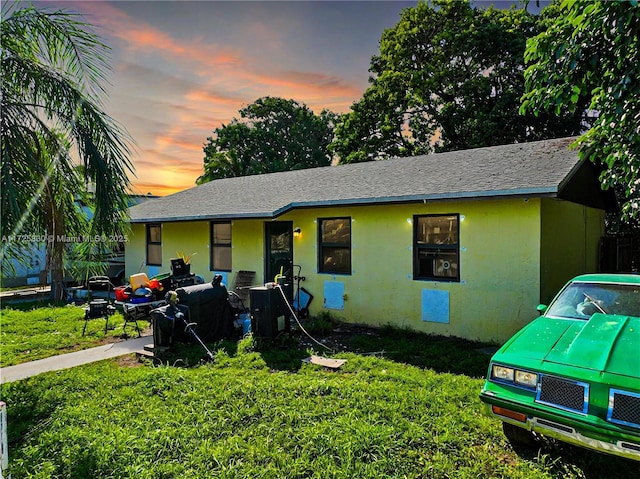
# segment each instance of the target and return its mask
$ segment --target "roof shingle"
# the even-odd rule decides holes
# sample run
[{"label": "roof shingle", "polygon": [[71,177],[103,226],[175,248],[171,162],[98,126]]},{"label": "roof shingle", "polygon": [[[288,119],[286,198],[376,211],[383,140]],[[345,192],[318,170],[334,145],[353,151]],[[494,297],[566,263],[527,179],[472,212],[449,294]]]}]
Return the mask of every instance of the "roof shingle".
[{"label": "roof shingle", "polygon": [[259,217],[272,218],[296,207],[403,202],[413,201],[514,196],[556,196],[562,186],[573,174],[580,162],[577,151],[568,149],[574,138],[558,139],[481,148],[371,162],[325,167],[216,180],[171,195],[151,200],[130,209],[131,221],[136,223]]}]

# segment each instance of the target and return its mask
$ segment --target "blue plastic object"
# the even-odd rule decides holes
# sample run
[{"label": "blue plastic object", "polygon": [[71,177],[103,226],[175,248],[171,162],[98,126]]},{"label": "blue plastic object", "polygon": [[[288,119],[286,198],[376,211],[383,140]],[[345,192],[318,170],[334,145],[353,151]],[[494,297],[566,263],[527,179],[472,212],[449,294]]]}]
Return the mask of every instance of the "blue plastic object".
[{"label": "blue plastic object", "polygon": [[243,335],[248,333],[251,332],[251,318],[249,313],[243,313],[239,315],[242,322],[242,331]]}]

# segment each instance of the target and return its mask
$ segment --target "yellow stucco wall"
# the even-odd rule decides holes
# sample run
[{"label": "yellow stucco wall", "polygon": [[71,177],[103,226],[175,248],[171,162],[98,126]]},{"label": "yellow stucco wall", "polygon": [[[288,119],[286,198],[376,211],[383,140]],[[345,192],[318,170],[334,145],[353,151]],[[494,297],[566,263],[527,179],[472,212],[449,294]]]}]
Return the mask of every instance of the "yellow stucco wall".
[{"label": "yellow stucco wall", "polygon": [[145,224],[131,224],[130,230],[127,243],[125,243],[125,278],[129,278],[130,275],[140,272],[148,273],[145,263],[145,258],[146,254],[145,245],[146,238],[145,233]]},{"label": "yellow stucco wall", "polygon": [[[178,251],[191,256],[191,271],[201,276],[207,281],[211,280],[214,273],[210,268],[210,223],[206,221],[190,222],[162,223],[162,264],[159,268],[146,265],[146,228],[144,224],[133,224],[131,230],[129,241],[126,246],[125,265],[126,276],[142,271],[151,277],[155,271],[170,272],[170,259],[178,256]],[[232,263],[233,271],[228,273],[228,284],[233,285],[236,271],[243,270],[256,271],[260,282],[262,282],[263,260],[264,254],[263,221],[259,220],[232,221]]]},{"label": "yellow stucco wall", "polygon": [[[388,323],[430,333],[499,341],[507,338],[535,316],[539,287],[539,201],[508,200],[358,207],[300,211],[283,216],[282,220],[292,219],[302,230],[302,237],[294,241],[295,262],[303,267],[303,274],[307,279],[302,285],[315,296],[310,308],[312,315],[322,310],[323,287],[326,280],[344,282],[346,298],[343,310],[331,310],[333,315],[352,322],[383,325]],[[413,280],[413,226],[406,220],[421,214],[444,214],[457,213],[465,217],[460,224],[460,283]],[[352,275],[317,274],[317,217],[350,216],[352,220]],[[449,292],[449,324],[422,321],[422,289]]]},{"label": "yellow stucco wall", "polygon": [[[344,283],[344,310],[329,310],[336,317],[350,322],[383,325],[388,323],[425,332],[484,340],[503,341],[536,316],[535,306],[540,302],[541,254],[539,242],[541,235],[541,200],[509,199],[482,201],[456,201],[422,204],[347,207],[297,210],[282,216],[278,220],[293,221],[293,226],[302,228],[302,236],[294,240],[294,263],[303,267],[301,275],[307,278],[301,285],[315,296],[309,309],[313,316],[323,310],[323,293],[326,280]],[[422,214],[453,214],[461,214],[460,233],[460,283],[413,280],[413,226],[406,220]],[[350,216],[352,220],[352,275],[317,274],[317,218]],[[163,224],[163,271],[169,271],[169,259],[177,252],[194,253],[192,271],[210,280],[212,273],[209,269],[209,222]],[[258,283],[264,282],[264,222],[260,220],[234,220],[232,224],[233,270],[228,276],[228,285],[232,285],[238,270],[256,270]],[[449,292],[449,323],[423,321],[423,290]],[[136,273],[145,256],[145,225],[133,225],[126,255],[127,274]]]},{"label": "yellow stucco wall", "polygon": [[598,251],[600,239],[604,234],[604,211],[560,200],[547,198],[542,200],[541,213],[541,288],[540,301],[545,304],[549,303],[561,287],[570,279],[576,275],[598,271]]}]

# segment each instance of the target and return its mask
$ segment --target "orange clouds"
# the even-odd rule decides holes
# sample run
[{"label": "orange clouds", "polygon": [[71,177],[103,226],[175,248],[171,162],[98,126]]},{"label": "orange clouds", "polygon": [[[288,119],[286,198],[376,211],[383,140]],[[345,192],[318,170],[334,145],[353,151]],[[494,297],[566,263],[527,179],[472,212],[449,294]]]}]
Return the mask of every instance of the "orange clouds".
[{"label": "orange clouds", "polygon": [[168,58],[178,61],[192,61],[202,66],[207,66],[209,69],[224,66],[235,65],[242,62],[233,52],[220,52],[212,51],[215,47],[199,42],[194,42],[190,44],[179,44],[168,35],[153,28],[143,25],[138,24],[133,31],[120,31],[116,32],[116,36],[127,42],[127,47],[132,50],[142,50],[146,51],[150,48]]},{"label": "orange clouds", "polygon": [[185,150],[196,151],[202,153],[202,146],[188,142],[174,136],[158,136],[156,139],[157,144],[161,147],[165,148],[170,147],[177,147]]},{"label": "orange clouds", "polygon": [[320,73],[301,72],[293,71],[278,72],[274,75],[265,75],[255,78],[267,85],[279,87],[287,90],[300,91],[301,93],[316,94],[320,92],[329,96],[338,96],[359,97],[362,93],[362,89],[358,88],[353,85],[349,85],[339,78]]},{"label": "orange clouds", "polygon": [[171,183],[171,178],[167,178],[167,180],[158,183],[150,182],[136,182],[134,187],[133,194],[145,194],[150,193],[157,196],[166,196],[180,191],[185,188],[176,189],[174,184]]},{"label": "orange clouds", "polygon": [[184,160],[161,152],[156,150],[150,150],[145,158],[137,161],[137,166],[139,170],[145,172],[136,178],[132,178],[133,193],[144,194],[150,192],[156,195],[167,195],[186,188],[194,186],[196,178],[202,174],[202,162],[196,163],[192,161]]},{"label": "orange clouds", "polygon": [[[180,38],[151,24],[153,18],[139,14],[145,7],[129,9],[127,3],[80,2],[69,4],[70,8],[84,14],[89,22],[97,26],[99,34],[116,39],[118,60],[134,66],[116,69],[118,87],[110,92],[113,105],[136,141],[138,154],[134,159],[138,177],[133,179],[135,189],[144,193],[165,194],[194,186],[196,178],[203,173],[203,145],[214,129],[238,116],[238,110],[264,96],[279,96],[305,103],[317,113],[325,107],[339,113],[348,111],[351,104],[361,96],[364,86],[350,83],[343,78],[323,71],[302,71],[282,62],[266,60],[253,48],[237,43],[220,43],[202,36],[213,32],[207,31],[198,36],[188,31]],[[286,59],[291,56],[288,49],[296,48],[278,32],[278,24],[271,26],[256,22],[245,24],[244,37],[268,44],[269,51]],[[167,5],[180,5],[175,2],[158,2],[154,16],[158,17]],[[215,2],[209,6],[215,12]]]},{"label": "orange clouds", "polygon": [[220,94],[215,92],[203,90],[193,90],[188,92],[184,97],[188,99],[197,102],[208,102],[216,104],[220,104],[231,105],[234,109],[242,99],[237,97],[232,97]]}]

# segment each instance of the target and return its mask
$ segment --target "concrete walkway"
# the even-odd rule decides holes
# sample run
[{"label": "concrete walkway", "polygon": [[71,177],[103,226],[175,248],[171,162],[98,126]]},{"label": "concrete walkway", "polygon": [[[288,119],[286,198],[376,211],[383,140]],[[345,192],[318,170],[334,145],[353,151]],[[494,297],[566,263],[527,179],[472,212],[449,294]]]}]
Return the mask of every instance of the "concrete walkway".
[{"label": "concrete walkway", "polygon": [[0,369],[0,383],[6,383],[23,379],[46,372],[71,368],[77,366],[133,353],[145,353],[144,346],[153,343],[153,336],[144,336],[115,343],[106,344],[101,346],[65,354],[55,356],[18,365],[6,367]]}]

